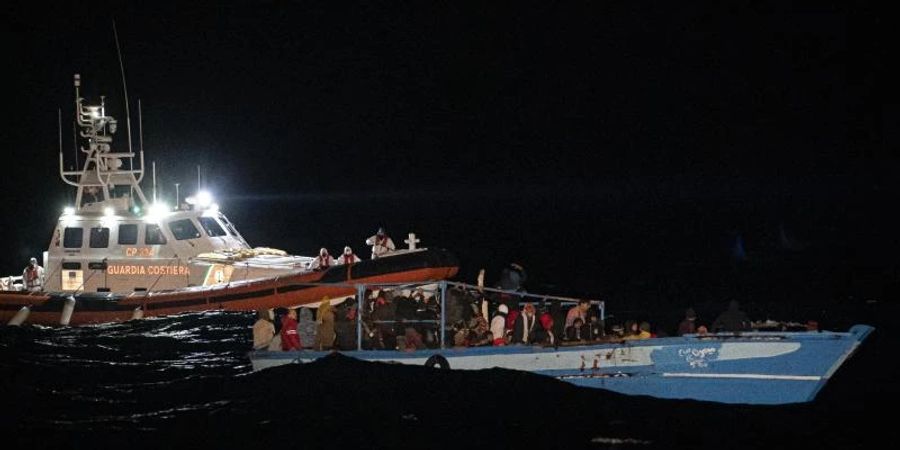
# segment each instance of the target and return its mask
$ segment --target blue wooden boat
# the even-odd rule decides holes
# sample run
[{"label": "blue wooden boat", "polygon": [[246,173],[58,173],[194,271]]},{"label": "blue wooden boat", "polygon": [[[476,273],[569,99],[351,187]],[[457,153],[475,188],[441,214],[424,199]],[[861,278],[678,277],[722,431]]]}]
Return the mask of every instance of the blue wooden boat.
[{"label": "blue wooden boat", "polygon": [[[364,350],[342,351],[345,355],[368,361],[432,366],[448,369],[473,370],[499,368],[528,371],[582,386],[606,389],[620,393],[674,399],[686,399],[739,404],[786,404],[812,401],[820,390],[875,328],[865,325],[855,325],[846,332],[816,331],[791,332],[767,331],[697,335],[554,347],[516,345],[504,346],[445,348],[410,351]],[[332,353],[302,350],[290,352],[254,351],[250,355],[254,370],[290,363],[307,363]]]}]

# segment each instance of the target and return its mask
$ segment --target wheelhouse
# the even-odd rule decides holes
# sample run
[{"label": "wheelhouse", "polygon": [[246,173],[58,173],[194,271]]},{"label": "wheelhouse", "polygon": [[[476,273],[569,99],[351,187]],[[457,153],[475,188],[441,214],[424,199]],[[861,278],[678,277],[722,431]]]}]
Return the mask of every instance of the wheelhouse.
[{"label": "wheelhouse", "polygon": [[118,214],[108,211],[99,214],[88,212],[69,212],[60,218],[44,262],[46,271],[45,290],[56,291],[102,291],[123,292],[153,289],[170,289],[204,284],[206,275],[192,270],[192,258],[199,254],[227,250],[232,251],[250,248],[231,221],[218,210],[171,211],[162,215],[139,216],[132,213]]}]

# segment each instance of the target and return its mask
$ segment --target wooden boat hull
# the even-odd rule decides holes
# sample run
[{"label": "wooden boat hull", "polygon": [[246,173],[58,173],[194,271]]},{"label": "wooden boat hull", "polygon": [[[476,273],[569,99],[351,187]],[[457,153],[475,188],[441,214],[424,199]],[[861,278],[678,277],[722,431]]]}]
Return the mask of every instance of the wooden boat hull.
[{"label": "wooden boat hull", "polygon": [[[397,283],[416,282],[447,279],[457,274],[458,262],[447,250],[429,249],[421,251],[331,268],[327,271],[298,273],[277,277],[236,282],[222,285],[188,288],[162,292],[137,292],[128,294],[90,293],[74,295],[75,306],[68,325],[75,325],[132,320],[135,309],[140,308],[144,317],[217,309],[235,311],[247,311],[294,306],[318,302],[325,296],[334,297],[354,295],[357,291],[347,284]],[[69,294],[15,292],[2,292],[0,296],[0,323],[7,323],[25,306],[30,310],[26,323],[58,326]],[[327,282],[340,285],[328,286]]]},{"label": "wooden boat hull", "polygon": [[[874,329],[865,325],[856,325],[846,332],[759,332],[664,338],[555,348],[535,346],[475,347],[423,350],[408,352],[376,350],[342,351],[345,355],[368,361],[431,366],[442,361],[452,369],[473,370],[499,368],[528,371],[581,386],[605,389],[625,394],[743,404],[784,404],[810,402],[834,373]],[[311,362],[330,353],[309,351],[275,352],[260,351],[249,353],[255,371],[282,364]]]}]

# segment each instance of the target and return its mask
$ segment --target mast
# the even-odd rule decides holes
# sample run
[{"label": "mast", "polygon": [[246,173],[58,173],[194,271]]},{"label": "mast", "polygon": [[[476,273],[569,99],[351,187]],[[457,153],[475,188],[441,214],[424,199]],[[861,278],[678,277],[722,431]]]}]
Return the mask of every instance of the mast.
[{"label": "mast", "polygon": [[120,73],[122,78],[123,92],[126,115],[126,129],[128,140],[128,149],[129,153],[133,152],[132,141],[132,136],[130,122],[130,112],[128,95],[122,55],[119,42],[115,20],[112,21],[112,22],[116,47],[120,70]]},{"label": "mast", "polygon": [[[100,105],[86,105],[80,94],[81,79],[79,74],[74,74],[75,100],[75,126],[80,129],[76,135],[75,170],[66,170],[64,166],[64,157],[60,147],[60,175],[64,182],[76,188],[75,209],[109,207],[120,210],[127,210],[139,203],[143,207],[148,207],[148,202],[140,186],[144,173],[144,158],[142,140],[139,158],[139,164],[135,165],[130,120],[130,111],[124,67],[115,21],[113,21],[113,29],[123,89],[128,143],[128,151],[115,153],[112,149],[112,135],[116,133],[117,125],[116,119],[106,114],[104,97],[101,96]],[[79,171],[78,149],[86,155],[84,162]],[[117,198],[115,189],[119,187],[128,187],[127,193],[122,191]],[[85,145],[78,146],[79,136]],[[90,200],[85,198],[86,193],[91,196]]]},{"label": "mast", "polygon": [[[139,169],[133,169],[134,165],[129,163],[126,170],[124,160],[131,162],[136,156],[133,152],[113,152],[112,147],[112,138],[117,129],[117,120],[105,114],[105,101],[102,96],[100,105],[88,105],[80,95],[81,78],[79,74],[74,74],[75,95],[75,123],[81,130],[77,133],[83,143],[78,148],[86,155],[81,169],[65,170],[62,150],[59,155],[60,165],[60,175],[63,181],[76,188],[75,209],[80,210],[88,205],[103,204],[121,209],[129,209],[130,203],[139,200],[144,207],[148,202],[139,185],[140,180],[143,176],[143,154],[140,155]],[[127,203],[122,199],[127,197],[114,198],[115,189],[120,186],[128,187],[138,198],[127,198]],[[85,193],[92,197],[86,200]]]}]

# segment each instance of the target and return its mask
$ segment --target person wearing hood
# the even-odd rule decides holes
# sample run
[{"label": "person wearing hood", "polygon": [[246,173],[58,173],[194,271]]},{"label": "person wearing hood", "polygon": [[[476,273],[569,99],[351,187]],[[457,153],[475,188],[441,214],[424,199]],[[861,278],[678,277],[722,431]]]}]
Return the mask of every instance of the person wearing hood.
[{"label": "person wearing hood", "polygon": [[329,253],[325,247],[321,248],[318,256],[309,263],[308,268],[315,271],[326,270],[335,264],[335,260]]},{"label": "person wearing hood", "polygon": [[297,330],[297,313],[295,309],[288,309],[287,314],[282,319],[281,333],[282,351],[291,351],[300,350],[302,347]]},{"label": "person wearing hood", "polygon": [[351,264],[360,262],[361,260],[358,256],[354,254],[350,246],[345,246],[342,254],[337,258],[335,264],[340,265]]},{"label": "person wearing hood", "polygon": [[366,239],[365,244],[372,247],[371,259],[376,259],[387,253],[395,250],[395,245],[391,238],[387,236],[384,228],[382,226],[377,230],[376,234]]},{"label": "person wearing hood", "polygon": [[737,300],[730,300],[728,309],[719,315],[712,324],[712,332],[721,332],[719,331],[732,332],[747,331],[751,329],[750,320],[746,313],[739,308],[739,304]]},{"label": "person wearing hood", "polygon": [[316,322],[318,326],[314,349],[319,351],[331,349],[336,337],[334,329],[335,327],[335,315],[329,297],[324,296],[318,308],[316,316]]},{"label": "person wearing hood", "polygon": [[275,327],[271,320],[269,320],[269,314],[268,310],[258,310],[258,319],[253,326],[253,346],[254,350],[267,350],[275,335]]},{"label": "person wearing hood", "polygon": [[517,263],[512,263],[502,270],[498,284],[498,288],[507,291],[520,291],[524,290],[524,284],[527,280],[527,276],[523,266]]},{"label": "person wearing hood", "polygon": [[25,290],[34,292],[41,291],[44,281],[45,272],[44,268],[39,265],[36,258],[32,257],[23,272],[22,278]]},{"label": "person wearing hood", "polygon": [[298,323],[297,328],[298,334],[302,343],[308,346],[315,342],[317,327],[317,325],[314,319],[312,309],[304,307],[298,309]]},{"label": "person wearing hood", "polygon": [[685,314],[685,318],[679,323],[677,335],[680,336],[687,334],[692,334],[696,333],[696,314],[693,308],[688,308]]},{"label": "person wearing hood", "polygon": [[506,345],[505,333],[506,329],[506,318],[509,312],[508,307],[504,304],[500,304],[497,311],[490,324],[490,330],[493,336],[493,345],[498,346]]}]

